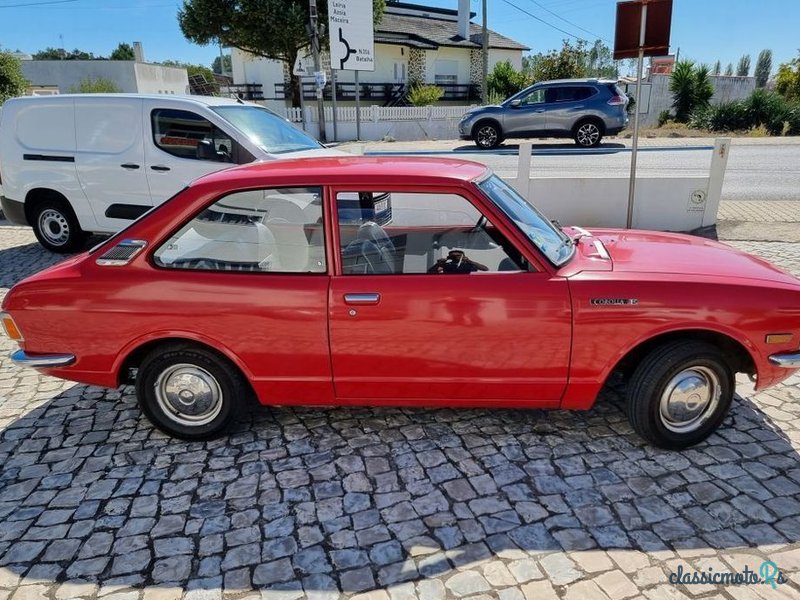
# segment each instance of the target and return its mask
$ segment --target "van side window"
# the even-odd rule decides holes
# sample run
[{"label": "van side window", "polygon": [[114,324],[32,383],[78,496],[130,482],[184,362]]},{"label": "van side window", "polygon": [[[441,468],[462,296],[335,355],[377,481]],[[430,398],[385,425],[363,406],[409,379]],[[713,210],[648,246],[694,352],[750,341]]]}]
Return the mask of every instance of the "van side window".
[{"label": "van side window", "polygon": [[230,136],[225,133],[205,118],[190,111],[170,109],[154,109],[151,114],[153,140],[156,146],[167,153],[181,158],[227,162],[233,162],[234,143]]}]

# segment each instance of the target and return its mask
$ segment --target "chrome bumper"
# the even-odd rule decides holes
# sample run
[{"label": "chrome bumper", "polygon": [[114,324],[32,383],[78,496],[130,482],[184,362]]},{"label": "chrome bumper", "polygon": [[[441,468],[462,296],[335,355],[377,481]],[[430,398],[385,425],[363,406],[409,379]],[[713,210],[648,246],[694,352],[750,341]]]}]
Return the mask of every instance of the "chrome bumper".
[{"label": "chrome bumper", "polygon": [[26,354],[23,350],[17,350],[9,356],[15,364],[28,367],[63,367],[68,366],[75,362],[75,356],[71,354],[53,354],[31,355]]},{"label": "chrome bumper", "polygon": [[770,355],[768,359],[771,364],[788,369],[800,369],[800,351],[796,352],[782,353]]}]

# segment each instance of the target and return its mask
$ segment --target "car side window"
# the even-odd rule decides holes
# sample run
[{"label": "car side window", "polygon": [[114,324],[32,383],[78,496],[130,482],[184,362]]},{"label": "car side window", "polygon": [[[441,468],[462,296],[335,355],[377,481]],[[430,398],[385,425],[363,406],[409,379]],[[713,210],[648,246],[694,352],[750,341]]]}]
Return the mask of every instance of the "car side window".
[{"label": "car side window", "polygon": [[542,89],[536,89],[531,92],[521,100],[520,105],[526,105],[540,104],[545,102],[545,91]]},{"label": "car side window", "polygon": [[205,118],[191,111],[171,109],[154,109],[151,114],[151,120],[153,140],[156,146],[167,153],[181,158],[225,162],[233,162],[234,142],[231,137]]},{"label": "car side window", "polygon": [[155,252],[154,261],[157,266],[179,269],[273,273],[326,273],[321,187],[306,188],[278,188],[240,191],[227,194],[189,221]]},{"label": "car side window", "polygon": [[568,102],[576,100],[576,95],[579,88],[573,87],[556,87],[547,89],[547,103],[557,103]]},{"label": "car side window", "polygon": [[583,87],[577,88],[575,96],[575,100],[584,100],[592,96],[596,93],[596,89],[592,87],[587,86]]},{"label": "car side window", "polygon": [[344,275],[413,274],[462,274],[527,270],[528,266],[518,250],[464,197],[447,193],[363,192],[340,192],[336,197],[342,267]]}]

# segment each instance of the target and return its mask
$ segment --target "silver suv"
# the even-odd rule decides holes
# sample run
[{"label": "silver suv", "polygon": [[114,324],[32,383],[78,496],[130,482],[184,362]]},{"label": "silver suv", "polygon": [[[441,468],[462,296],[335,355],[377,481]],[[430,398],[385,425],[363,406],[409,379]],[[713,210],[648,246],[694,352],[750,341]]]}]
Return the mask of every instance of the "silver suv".
[{"label": "silver suv", "polygon": [[628,125],[627,107],[628,98],[615,81],[592,79],[568,79],[539,82],[519,92],[499,105],[478,107],[470,110],[463,116],[459,124],[460,139],[473,139],[479,148],[486,149],[496,148],[506,138],[547,137],[572,137],[579,147],[596,147],[604,135],[616,135]]}]

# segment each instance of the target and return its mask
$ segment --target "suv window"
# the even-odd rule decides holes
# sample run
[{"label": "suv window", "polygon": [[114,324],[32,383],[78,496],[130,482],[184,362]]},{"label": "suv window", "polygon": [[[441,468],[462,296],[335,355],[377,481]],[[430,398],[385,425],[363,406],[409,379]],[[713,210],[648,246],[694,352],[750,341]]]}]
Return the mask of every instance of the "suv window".
[{"label": "suv window", "polygon": [[545,101],[545,90],[540,88],[531,91],[528,95],[520,99],[520,105],[530,105],[544,103]]},{"label": "suv window", "polygon": [[556,103],[576,101],[586,99],[595,93],[594,88],[586,86],[567,86],[563,87],[558,87],[548,88],[546,91],[547,103]]},{"label": "suv window", "polygon": [[[189,111],[170,109],[154,109],[151,114],[153,141],[158,148],[172,155],[187,159],[210,160],[223,160],[232,161],[232,153],[234,149],[234,143],[230,136],[226,134],[208,120],[197,114]],[[215,157],[201,157],[199,146],[201,141],[211,142]]]},{"label": "suv window", "polygon": [[239,191],[224,196],[189,221],[155,252],[154,261],[159,266],[171,268],[221,271],[237,271],[277,273],[326,273],[322,208],[322,188],[273,188],[269,189]]},{"label": "suv window", "polygon": [[525,267],[520,253],[468,200],[459,195],[442,193],[378,192],[343,192],[336,195],[342,265],[344,275],[403,274],[466,274],[477,272],[521,271]]}]

